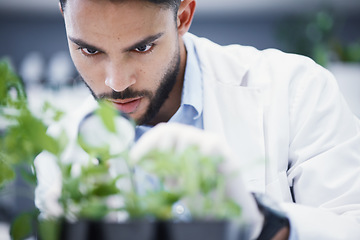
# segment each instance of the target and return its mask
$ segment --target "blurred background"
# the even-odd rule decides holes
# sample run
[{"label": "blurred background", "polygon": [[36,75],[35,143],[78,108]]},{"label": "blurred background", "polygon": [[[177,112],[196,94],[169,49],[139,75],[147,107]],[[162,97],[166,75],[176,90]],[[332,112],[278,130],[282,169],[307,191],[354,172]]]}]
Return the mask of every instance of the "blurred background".
[{"label": "blurred background", "polygon": [[[297,51],[296,47],[305,53],[311,53],[316,44],[328,45],[330,41],[335,39],[344,46],[354,42],[359,43],[360,33],[360,0],[354,0],[221,0],[198,0],[197,10],[191,30],[195,34],[207,37],[221,44],[237,43],[254,46],[261,49],[272,47],[281,49],[285,51]],[[0,43],[0,56],[10,56],[16,66],[20,66],[31,54],[39,54],[46,65],[51,67],[52,61],[59,61],[63,58],[62,53],[67,54],[67,46],[63,21],[58,9],[58,0],[0,0],[0,28],[1,34]],[[302,41],[304,46],[299,46],[298,41]]]},{"label": "blurred background", "polygon": [[[277,48],[287,52],[301,53],[308,56],[337,74],[341,74],[340,63],[360,63],[360,0],[221,0],[197,0],[198,5],[193,24],[190,31],[200,36],[207,37],[220,44],[227,44],[236,43],[255,46],[260,49],[271,48]],[[39,83],[43,86],[55,88],[62,85],[77,84],[76,73],[68,54],[64,25],[58,6],[58,0],[0,0],[0,57],[7,56],[11,60],[17,71],[29,85]],[[358,99],[360,103],[360,94],[358,90]],[[356,110],[356,114],[360,115],[360,111]],[[353,72],[356,67],[351,67]],[[360,85],[356,86],[360,89]]]},{"label": "blurred background", "polygon": [[[197,0],[197,8],[194,20],[190,31],[195,34],[206,37],[220,44],[230,44],[235,43],[254,46],[259,49],[272,48],[277,48],[287,52],[299,53],[310,57],[334,73],[338,80],[341,89],[346,99],[356,115],[360,117],[360,75],[359,71],[360,53],[360,0],[214,0]],[[8,56],[16,70],[31,89],[29,96],[35,108],[42,102],[38,96],[42,96],[61,108],[66,108],[73,105],[73,101],[84,98],[88,92],[76,77],[77,75],[68,53],[64,25],[59,9],[57,0],[0,0],[0,57]],[[55,90],[63,86],[72,86],[78,93],[72,98],[66,97],[69,93],[65,87],[61,89],[65,91],[43,91],[43,88]]]},{"label": "blurred background", "polygon": [[[287,52],[299,53],[309,56],[335,74],[346,99],[356,115],[360,117],[360,0],[220,0],[198,0],[197,10],[190,32],[210,39],[222,45],[235,43],[254,46],[260,49],[271,48],[277,48]],[[79,81],[67,49],[67,44],[63,20],[58,8],[58,0],[0,0],[0,58],[7,57],[26,84],[30,101],[34,108],[39,108],[44,99],[48,100],[61,109],[66,110],[79,102],[88,95],[88,91]],[[0,198],[0,220],[25,205],[9,199]]]}]

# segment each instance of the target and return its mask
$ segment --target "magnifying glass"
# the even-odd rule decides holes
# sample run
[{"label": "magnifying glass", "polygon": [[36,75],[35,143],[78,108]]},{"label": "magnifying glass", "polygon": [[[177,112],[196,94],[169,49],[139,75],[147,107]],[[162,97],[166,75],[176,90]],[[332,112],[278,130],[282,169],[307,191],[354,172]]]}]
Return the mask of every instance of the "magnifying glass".
[{"label": "magnifying glass", "polygon": [[106,158],[111,158],[111,156],[116,156],[123,153],[124,151],[128,150],[133,143],[135,138],[135,123],[128,117],[111,106],[104,104],[99,104],[99,107],[85,116],[80,123],[78,131],[78,141],[81,147],[90,155],[100,160]]}]

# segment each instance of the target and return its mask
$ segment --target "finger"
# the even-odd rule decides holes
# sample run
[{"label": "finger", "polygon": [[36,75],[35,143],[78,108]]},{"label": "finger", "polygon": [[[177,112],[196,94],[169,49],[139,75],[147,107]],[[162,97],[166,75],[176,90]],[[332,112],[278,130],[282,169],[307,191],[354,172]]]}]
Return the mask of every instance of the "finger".
[{"label": "finger", "polygon": [[139,159],[153,149],[166,150],[173,150],[178,153],[182,152],[190,146],[194,146],[198,147],[200,152],[205,155],[219,155],[230,159],[230,151],[226,144],[222,141],[215,134],[198,129],[194,127],[175,123],[170,123],[168,124],[160,124],[149,131],[136,143],[131,152],[130,156],[136,160]]},{"label": "finger", "polygon": [[131,151],[130,156],[136,160],[140,159],[143,156],[153,149],[157,149],[163,151],[169,150],[173,150],[176,152],[182,152],[188,147],[193,145],[201,147],[201,145],[206,144],[206,137],[202,136],[205,132],[194,127],[176,123],[169,123],[167,124],[159,124],[142,136],[134,146]]}]

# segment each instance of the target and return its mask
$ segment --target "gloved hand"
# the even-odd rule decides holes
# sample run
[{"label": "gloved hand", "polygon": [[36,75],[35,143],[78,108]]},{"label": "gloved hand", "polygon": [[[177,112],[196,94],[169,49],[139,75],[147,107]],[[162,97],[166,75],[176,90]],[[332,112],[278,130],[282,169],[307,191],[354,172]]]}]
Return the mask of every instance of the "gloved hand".
[{"label": "gloved hand", "polygon": [[[164,124],[159,124],[142,136],[130,151],[130,158],[134,161],[138,161],[144,156],[152,150],[174,150],[179,153],[191,146],[197,146],[202,154],[207,155],[211,155],[222,156],[224,160],[219,167],[219,171],[223,174],[232,174],[235,170],[239,170],[240,160],[234,158],[229,147],[214,134],[189,126],[176,123],[168,123]],[[251,194],[246,189],[239,173],[238,175],[226,182],[226,192],[227,196],[241,206],[241,216],[239,216],[239,221],[242,227],[242,239],[254,239],[260,234],[263,224],[264,218],[258,208],[255,200]]]}]

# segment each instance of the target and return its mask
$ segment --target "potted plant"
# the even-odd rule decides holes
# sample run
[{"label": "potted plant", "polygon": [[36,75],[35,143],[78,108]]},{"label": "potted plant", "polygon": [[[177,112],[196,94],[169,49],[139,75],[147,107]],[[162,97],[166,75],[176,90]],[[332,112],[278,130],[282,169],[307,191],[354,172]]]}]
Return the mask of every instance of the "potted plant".
[{"label": "potted plant", "polygon": [[[207,156],[202,154],[196,146],[192,146],[179,153],[172,150],[167,151],[155,149],[144,156],[137,162],[128,155],[129,146],[134,134],[128,129],[133,129],[132,124],[107,104],[100,103],[98,109],[86,117],[80,125],[78,143],[88,153],[88,159],[80,167],[73,163],[63,164],[60,158],[56,161],[61,171],[62,181],[62,188],[58,202],[63,210],[60,219],[60,229],[53,236],[59,236],[63,239],[88,239],[95,236],[96,239],[131,239],[180,239],[196,239],[200,237],[208,239],[237,239],[239,227],[231,219],[240,215],[241,208],[225,196],[225,177],[218,172],[218,166],[223,159],[218,156]],[[120,216],[127,216],[121,221],[113,221]],[[48,232],[45,236],[52,235]]]},{"label": "potted plant", "polygon": [[45,104],[45,116],[35,116],[29,108],[24,88],[21,81],[5,62],[0,62],[0,101],[0,118],[2,122],[1,137],[0,184],[4,184],[14,179],[15,173],[14,168],[20,165],[31,170],[27,172],[33,184],[39,183],[38,170],[33,161],[40,152],[43,159],[54,166],[55,172],[59,178],[55,185],[51,185],[53,195],[47,198],[45,205],[49,211],[35,211],[29,215],[23,216],[14,221],[11,232],[13,239],[22,239],[30,235],[37,235],[39,239],[110,239],[188,240],[201,238],[210,239],[238,239],[239,229],[237,222],[232,220],[241,214],[241,207],[225,196],[225,182],[227,177],[218,172],[218,166],[223,160],[221,156],[211,156],[203,155],[196,146],[190,146],[182,152],[155,149],[136,161],[129,156],[129,151],[134,140],[134,124],[108,104],[100,102],[97,109],[85,117],[80,125],[76,147],[87,153],[80,159],[76,154],[72,155],[72,161],[64,161],[64,154],[69,148],[69,139],[65,130],[58,131],[56,135],[48,133],[47,126],[60,120],[62,113],[56,110],[49,104]]}]

